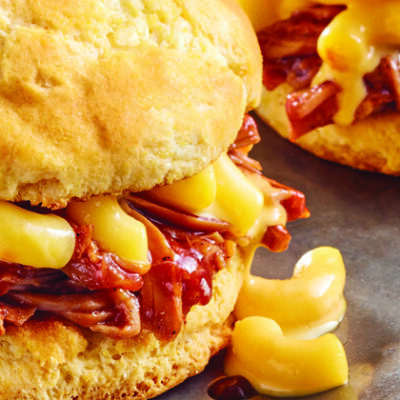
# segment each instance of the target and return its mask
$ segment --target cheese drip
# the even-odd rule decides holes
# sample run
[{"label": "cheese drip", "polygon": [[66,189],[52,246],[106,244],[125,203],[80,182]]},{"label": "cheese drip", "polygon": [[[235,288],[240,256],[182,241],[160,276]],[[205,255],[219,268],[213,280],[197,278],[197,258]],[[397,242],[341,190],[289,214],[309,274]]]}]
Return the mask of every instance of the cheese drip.
[{"label": "cheese drip", "polygon": [[213,217],[232,223],[232,231],[239,236],[247,235],[252,239],[260,239],[266,227],[286,223],[286,210],[280,205],[282,190],[272,187],[267,180],[261,178],[257,175],[249,176],[244,175],[238,167],[232,162],[227,154],[222,154],[218,160],[197,175],[172,184],[153,189],[147,194],[162,203],[183,211],[207,217]]},{"label": "cheese drip", "polygon": [[338,95],[338,111],[334,117],[334,122],[341,125],[348,125],[353,122],[356,109],[365,97],[367,93],[362,77],[376,68],[383,56],[392,54],[400,48],[400,33],[397,28],[400,23],[400,2],[396,0],[386,0],[379,3],[373,0],[322,0],[315,2],[304,0],[238,0],[248,14],[257,31],[278,20],[289,18],[292,12],[306,8],[314,4],[346,5],[347,9],[338,14],[331,22],[322,33],[317,44],[317,51],[323,62],[311,85],[316,85],[330,79],[340,86],[341,91]]},{"label": "cheese drip", "polygon": [[226,375],[243,375],[259,393],[278,397],[301,396],[318,393],[346,383],[348,378],[348,367],[344,348],[337,337],[326,332],[334,329],[343,317],[346,307],[346,303],[343,294],[345,278],[345,270],[341,254],[337,249],[329,247],[319,247],[304,254],[296,264],[292,278],[286,280],[266,279],[249,275],[245,281],[235,307],[235,315],[238,319],[233,332],[232,344],[225,357],[224,368]]},{"label": "cheese drip", "polygon": [[4,261],[25,265],[37,268],[50,268],[59,269],[65,266],[72,256],[75,245],[75,232],[66,220],[54,214],[48,214],[46,215],[26,210],[13,204],[4,201],[0,201],[0,259]]},{"label": "cheese drip", "polygon": [[285,335],[299,339],[309,339],[317,337],[336,328],[343,317],[346,309],[346,303],[343,293],[345,281],[345,268],[341,254],[337,249],[330,247],[319,247],[304,254],[296,264],[292,278],[286,280],[270,279],[249,275],[246,279],[238,298],[235,309],[235,315],[239,320],[251,316],[263,316],[273,319],[279,324]]},{"label": "cheese drip", "polygon": [[202,210],[203,214],[209,214],[220,219],[231,223],[233,232],[240,236],[245,235],[255,223],[260,215],[264,204],[264,198],[262,193],[256,186],[252,184],[240,170],[230,159],[226,154],[222,154],[221,156],[213,165],[217,183],[217,189],[214,202],[207,208]]},{"label": "cheese drip", "polygon": [[127,214],[120,206],[117,200],[114,196],[96,196],[85,202],[76,200],[71,202],[67,208],[67,212],[71,219],[81,225],[93,225],[93,238],[99,243],[102,248],[115,254],[124,260],[149,267],[147,235],[146,230],[143,224]]},{"label": "cheese drip", "polygon": [[334,334],[326,334],[318,338],[310,340],[299,340],[286,337],[277,323],[269,318],[253,316],[236,322],[232,337],[232,344],[224,360],[224,370],[227,375],[243,375],[259,393],[267,395],[280,397],[303,396],[324,391],[346,383],[348,379],[348,366],[345,351],[339,339]]},{"label": "cheese drip", "polygon": [[197,212],[209,206],[214,200],[216,196],[217,185],[213,166],[208,166],[200,173],[191,177],[174,183],[169,185],[161,186],[155,188],[148,192],[149,196],[163,204],[168,205],[185,212]]},{"label": "cheese drip", "polygon": [[315,85],[331,80],[338,84],[342,90],[337,94],[338,106],[338,111],[334,117],[334,122],[341,125],[348,125],[353,122],[356,110],[367,94],[367,90],[363,81],[364,75],[374,70],[379,65],[380,59],[389,51],[386,47],[380,44],[375,36],[376,22],[375,8],[368,7],[368,2],[362,4],[349,3],[347,9],[336,16],[333,20],[324,30],[318,40],[317,47],[318,53],[323,61],[322,66],[312,82]]}]

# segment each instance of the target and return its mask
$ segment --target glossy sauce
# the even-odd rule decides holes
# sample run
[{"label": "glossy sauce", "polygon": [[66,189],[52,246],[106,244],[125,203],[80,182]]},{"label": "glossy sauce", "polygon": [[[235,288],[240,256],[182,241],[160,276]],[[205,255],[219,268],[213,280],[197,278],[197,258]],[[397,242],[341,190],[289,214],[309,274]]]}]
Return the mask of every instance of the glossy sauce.
[{"label": "glossy sauce", "polygon": [[248,380],[242,376],[238,375],[236,376],[226,377],[222,377],[215,380],[209,385],[207,392],[209,396],[213,399],[218,400],[244,400],[249,399],[257,395],[258,392],[253,388]]}]

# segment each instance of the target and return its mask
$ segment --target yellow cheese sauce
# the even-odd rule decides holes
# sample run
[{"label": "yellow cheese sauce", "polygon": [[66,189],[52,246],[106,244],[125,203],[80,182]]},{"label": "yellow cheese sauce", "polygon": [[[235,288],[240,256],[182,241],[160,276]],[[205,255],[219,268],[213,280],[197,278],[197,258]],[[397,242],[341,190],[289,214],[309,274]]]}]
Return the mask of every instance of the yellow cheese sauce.
[{"label": "yellow cheese sauce", "polygon": [[279,397],[303,396],[321,392],[347,383],[348,377],[348,367],[345,352],[341,343],[335,335],[329,333],[317,338],[309,340],[300,340],[286,337],[276,322],[266,317],[252,316],[237,322],[233,331],[232,344],[227,353],[224,362],[224,370],[227,375],[243,375],[260,394]]},{"label": "yellow cheese sauce", "polygon": [[259,188],[264,195],[264,206],[255,222],[247,233],[247,236],[251,238],[254,242],[259,242],[265,231],[265,226],[285,225],[287,221],[287,214],[285,209],[280,203],[284,198],[285,192],[272,186],[268,181],[264,179],[259,175],[255,174],[252,174],[247,177],[254,186],[255,187]]},{"label": "yellow cheese sauce", "polygon": [[331,79],[340,86],[341,90],[338,95],[338,111],[334,117],[334,122],[341,125],[349,125],[354,119],[355,111],[367,93],[363,80],[364,75],[374,70],[379,64],[381,57],[389,52],[386,46],[379,43],[375,36],[376,28],[374,9],[380,7],[369,8],[370,3],[364,1],[363,4],[355,3],[349,3],[347,9],[337,15],[321,34],[317,44],[318,53],[323,61],[322,67],[314,79],[313,84],[318,84]]},{"label": "yellow cheese sauce", "polygon": [[[218,160],[193,177],[168,185],[153,189],[147,194],[156,201],[184,212],[210,216],[229,222],[232,226],[231,231],[242,240],[241,244],[246,245],[261,239],[267,226],[286,223],[286,212],[280,203],[282,190],[273,188],[266,179],[247,178],[227,155],[223,154]],[[29,211],[7,202],[0,202],[0,260],[41,268],[62,268],[68,263],[72,256],[75,244],[75,232],[66,220],[56,215],[44,215]],[[93,237],[102,249],[113,253],[122,259],[140,266],[144,274],[151,266],[148,254],[148,240],[145,226],[124,211],[119,204],[117,198],[111,195],[93,196],[87,201],[73,200],[68,206],[66,212],[71,221],[79,225],[91,225],[93,229]]]},{"label": "yellow cheese sauce", "polygon": [[168,205],[185,212],[194,213],[201,211],[211,205],[215,200],[217,189],[217,181],[213,165],[209,165],[205,169],[195,176],[176,182],[170,185],[161,186],[154,188],[148,192],[149,196],[163,204]]},{"label": "yellow cheese sauce", "polygon": [[217,189],[215,198],[209,207],[205,208],[198,214],[204,216],[213,216],[231,223],[234,226],[233,231],[239,236],[245,236],[249,241],[256,242],[261,240],[267,226],[271,226],[286,223],[286,212],[280,202],[283,191],[272,187],[269,182],[255,174],[251,174],[247,176],[237,168],[227,155],[222,155],[213,165],[217,182]]},{"label": "yellow cheese sauce", "polygon": [[296,264],[292,278],[287,280],[269,279],[249,275],[245,281],[236,304],[235,312],[236,318],[241,319],[255,315],[268,317],[276,321],[287,336],[303,339],[315,338],[335,328],[342,319],[346,309],[346,304],[343,294],[345,279],[345,269],[340,252],[336,249],[329,247],[320,247],[304,254]]},{"label": "yellow cheese sauce", "polygon": [[322,66],[312,82],[315,85],[331,79],[340,86],[341,91],[338,95],[338,111],[334,117],[334,122],[341,125],[347,125],[353,122],[356,109],[367,94],[363,81],[363,76],[372,71],[377,67],[382,57],[393,53],[400,48],[400,34],[397,28],[400,22],[400,2],[396,0],[386,0],[378,3],[373,0],[344,0],[340,1],[324,0],[313,2],[306,0],[238,0],[249,16],[257,31],[277,20],[288,18],[293,11],[306,8],[313,4],[323,4],[346,5],[347,9],[337,15],[321,34],[317,44],[317,51],[323,62]]},{"label": "yellow cheese sauce", "polygon": [[13,204],[4,201],[0,201],[0,259],[12,263],[27,265],[37,268],[49,268],[58,269],[63,267],[71,258],[75,247],[75,232],[66,220],[54,214],[48,214],[46,215],[26,210]]},{"label": "yellow cheese sauce", "polygon": [[148,257],[148,250],[147,235],[145,227],[142,223],[133,218],[123,210],[114,196],[96,196],[84,202],[76,200],[71,202],[67,208],[67,214],[73,221],[81,225],[93,225],[93,237],[103,249],[112,252],[124,260],[138,264],[145,264],[145,270],[149,270],[150,264]]},{"label": "yellow cheese sauce", "polygon": [[244,236],[255,223],[263,208],[264,202],[264,197],[260,190],[251,183],[234,163],[230,159],[228,155],[224,154],[213,164],[213,167],[217,183],[217,188],[215,198],[210,207],[203,209],[200,214],[203,215],[211,215],[232,224],[234,233],[240,236]]},{"label": "yellow cheese sauce", "polygon": [[320,247],[304,254],[296,264],[292,278],[285,280],[274,280],[257,277],[251,275],[247,278],[239,295],[235,310],[235,314],[238,319],[233,334],[232,344],[225,359],[224,368],[227,375],[243,375],[259,393],[281,397],[310,395],[347,383],[348,369],[345,352],[339,340],[335,335],[326,333],[335,328],[343,317],[346,307],[346,303],[343,294],[345,279],[345,269],[340,252],[336,249],[329,247]]}]

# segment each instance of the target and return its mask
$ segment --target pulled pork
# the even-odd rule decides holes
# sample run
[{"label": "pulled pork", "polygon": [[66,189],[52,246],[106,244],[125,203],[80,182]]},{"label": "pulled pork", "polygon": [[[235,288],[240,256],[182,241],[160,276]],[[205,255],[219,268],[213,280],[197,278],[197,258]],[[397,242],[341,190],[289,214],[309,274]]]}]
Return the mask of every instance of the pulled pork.
[{"label": "pulled pork", "polygon": [[[281,84],[287,82],[295,91],[287,96],[286,109],[291,126],[290,139],[294,141],[313,129],[333,123],[333,118],[338,109],[337,98],[340,88],[335,82],[328,81],[316,86],[311,86],[314,77],[322,65],[322,61],[317,52],[317,40],[321,33],[337,14],[344,10],[346,6],[334,5],[314,5],[305,10],[294,12],[289,19],[277,22],[259,32],[258,37],[264,60],[264,72],[263,76],[264,86],[269,90],[273,90]],[[383,58],[377,68],[372,72],[364,76],[364,83],[367,90],[367,95],[358,107],[355,114],[355,120],[359,120],[375,114],[387,111],[400,110],[400,79],[399,60],[398,56],[388,56]]]},{"label": "pulled pork", "polygon": [[[145,225],[149,244],[150,269],[144,271],[143,267],[122,260],[114,254],[101,249],[93,238],[92,226],[79,226],[70,222],[76,233],[76,243],[74,253],[69,263],[62,270],[40,269],[0,261],[0,335],[5,332],[7,324],[21,326],[31,318],[63,318],[96,332],[120,338],[137,336],[144,329],[149,329],[161,340],[172,340],[179,332],[192,305],[205,305],[210,301],[212,294],[212,281],[215,273],[226,266],[227,261],[234,255],[236,242],[229,223],[212,218],[206,218],[182,212],[159,204],[143,193],[129,195],[119,201],[125,211]],[[261,165],[247,156],[252,145],[260,140],[255,122],[250,116],[245,116],[242,127],[234,144],[229,149],[230,158],[248,174],[261,174]],[[269,179],[271,185],[281,190],[281,203],[286,209],[289,221],[308,216],[303,194]],[[262,243],[273,251],[282,251],[286,248],[291,237],[284,226],[268,227]],[[67,217],[62,210],[60,216]]]}]

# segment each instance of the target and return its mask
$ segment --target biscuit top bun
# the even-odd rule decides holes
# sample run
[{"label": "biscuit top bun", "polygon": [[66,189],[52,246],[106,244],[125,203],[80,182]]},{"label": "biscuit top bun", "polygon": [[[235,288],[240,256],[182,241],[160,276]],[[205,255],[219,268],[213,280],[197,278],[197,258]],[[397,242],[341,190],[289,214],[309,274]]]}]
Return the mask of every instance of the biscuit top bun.
[{"label": "biscuit top bun", "polygon": [[87,0],[76,2],[68,0],[32,0],[19,2],[0,2],[1,47],[0,52],[0,133],[1,137],[0,198],[4,200],[25,201],[55,208],[64,206],[72,197],[87,198],[91,195],[103,193],[118,194],[125,190],[139,191],[149,189],[158,184],[167,183],[195,174],[216,158],[234,139],[241,124],[244,112],[257,104],[261,87],[261,56],[250,23],[234,0],[212,1],[188,0],[184,2],[162,1],[130,2]]}]

